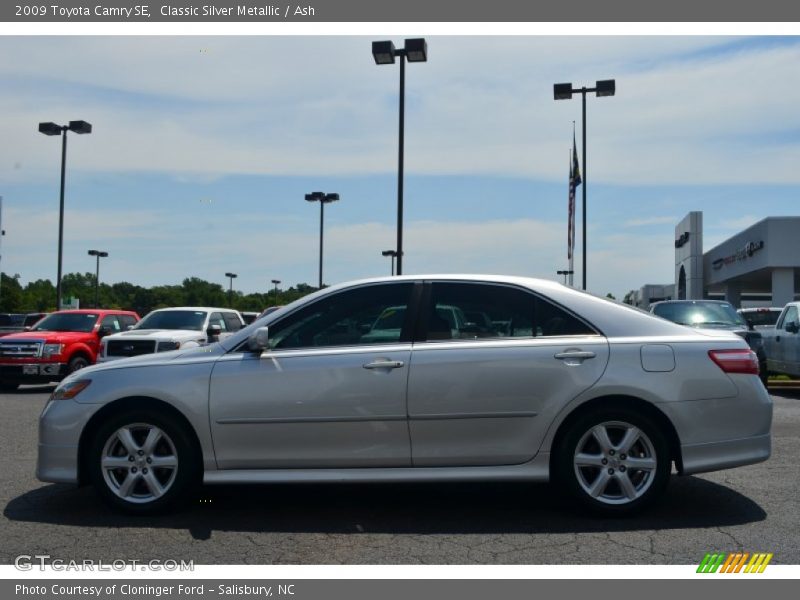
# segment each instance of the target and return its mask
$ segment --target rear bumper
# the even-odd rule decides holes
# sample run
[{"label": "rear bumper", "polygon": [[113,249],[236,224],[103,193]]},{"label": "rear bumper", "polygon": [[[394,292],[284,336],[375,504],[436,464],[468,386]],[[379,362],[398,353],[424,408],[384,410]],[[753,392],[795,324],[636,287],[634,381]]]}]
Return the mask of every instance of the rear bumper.
[{"label": "rear bumper", "polygon": [[683,467],[682,474],[687,475],[725,469],[757,463],[765,461],[771,456],[771,433],[747,438],[700,444],[681,445]]}]

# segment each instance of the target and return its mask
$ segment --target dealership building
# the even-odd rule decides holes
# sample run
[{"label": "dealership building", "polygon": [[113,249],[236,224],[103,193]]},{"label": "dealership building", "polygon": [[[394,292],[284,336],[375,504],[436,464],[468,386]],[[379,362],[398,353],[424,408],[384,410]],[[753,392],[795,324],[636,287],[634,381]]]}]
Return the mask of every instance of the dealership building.
[{"label": "dealership building", "polygon": [[635,292],[634,297],[636,305],[645,309],[653,302],[669,299],[724,299],[736,306],[782,306],[798,298],[800,290],[800,217],[768,217],[754,224],[708,251],[703,253],[703,212],[696,211],[688,214],[675,228],[675,284],[647,284]]}]

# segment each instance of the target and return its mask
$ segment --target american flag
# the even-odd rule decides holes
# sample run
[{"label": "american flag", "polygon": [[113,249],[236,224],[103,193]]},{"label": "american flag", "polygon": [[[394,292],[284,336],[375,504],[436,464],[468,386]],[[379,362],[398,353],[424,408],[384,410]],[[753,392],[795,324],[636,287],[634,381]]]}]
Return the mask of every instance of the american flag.
[{"label": "american flag", "polygon": [[573,133],[573,148],[570,162],[569,175],[568,215],[568,259],[572,260],[573,256],[575,239],[575,202],[576,188],[582,182],[578,160],[575,136]]}]

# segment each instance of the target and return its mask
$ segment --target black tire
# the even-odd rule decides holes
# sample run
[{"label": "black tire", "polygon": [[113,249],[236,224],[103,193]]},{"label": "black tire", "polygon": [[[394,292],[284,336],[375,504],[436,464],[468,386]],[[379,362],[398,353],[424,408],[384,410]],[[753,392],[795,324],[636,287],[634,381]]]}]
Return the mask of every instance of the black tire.
[{"label": "black tire", "polygon": [[0,382],[0,392],[4,392],[4,393],[17,391],[19,385],[18,383],[4,382]]},{"label": "black tire", "polygon": [[[672,463],[666,436],[657,423],[646,415],[626,407],[596,408],[579,417],[571,424],[555,449],[553,468],[553,479],[568,499],[591,512],[605,516],[626,516],[636,513],[654,502],[663,494],[669,479]],[[630,448],[630,455],[620,452],[622,438],[626,430],[625,426],[637,428],[641,434]],[[610,450],[604,453],[592,431],[596,426],[603,426],[611,443]],[[576,464],[579,451],[585,456],[598,462],[597,466],[580,466]],[[637,460],[643,465],[644,461],[655,462],[654,468],[636,469],[633,462]],[[596,497],[589,493],[594,484],[601,492]],[[627,495],[620,482],[628,482],[631,486]],[[610,479],[606,485],[602,483],[606,478]]]},{"label": "black tire", "polygon": [[70,374],[75,372],[86,367],[90,364],[88,359],[84,357],[79,355],[72,358],[69,362],[67,368],[67,373]]},{"label": "black tire", "polygon": [[[105,420],[92,437],[88,457],[88,469],[91,482],[101,498],[113,508],[132,514],[145,515],[161,513],[178,505],[201,482],[202,468],[201,457],[186,426],[173,416],[155,410],[144,409],[126,411]],[[139,449],[145,449],[144,439],[149,432],[148,427],[160,430],[164,435],[150,455],[134,456],[133,462],[118,435],[123,428],[130,432]],[[175,457],[175,468],[156,467],[146,461],[149,456],[154,460]],[[148,472],[164,487],[163,495],[153,494],[151,484],[143,479]],[[128,463],[118,468],[103,469],[102,462],[104,457]],[[123,484],[136,473],[133,482],[127,495],[123,492]]]}]

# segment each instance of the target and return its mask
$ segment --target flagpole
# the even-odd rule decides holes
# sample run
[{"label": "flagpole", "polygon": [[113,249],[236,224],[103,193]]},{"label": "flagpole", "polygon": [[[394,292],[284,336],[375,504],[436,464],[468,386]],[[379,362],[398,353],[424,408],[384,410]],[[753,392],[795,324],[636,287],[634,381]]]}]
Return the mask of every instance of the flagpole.
[{"label": "flagpole", "polygon": [[[568,267],[569,274],[568,276],[569,286],[573,287],[574,254],[572,250],[572,238],[574,235],[573,214],[574,210],[571,210],[571,206],[568,206],[568,230],[570,234],[568,237],[568,258],[569,256]],[[570,148],[569,153],[569,165],[570,179],[569,183],[570,193],[570,205],[572,202],[572,193],[571,189],[572,185],[572,151]]]}]

